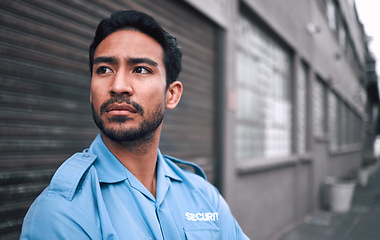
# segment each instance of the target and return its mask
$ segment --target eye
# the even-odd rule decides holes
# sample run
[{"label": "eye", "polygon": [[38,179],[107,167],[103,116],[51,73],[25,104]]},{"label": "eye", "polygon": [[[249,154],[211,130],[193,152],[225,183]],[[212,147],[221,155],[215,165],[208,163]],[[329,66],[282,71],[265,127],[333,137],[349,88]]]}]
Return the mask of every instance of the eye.
[{"label": "eye", "polygon": [[146,74],[151,73],[153,72],[149,69],[145,67],[139,66],[137,67],[132,71],[139,74]]},{"label": "eye", "polygon": [[109,67],[103,66],[101,66],[96,69],[96,74],[103,74],[112,73],[112,71]]}]

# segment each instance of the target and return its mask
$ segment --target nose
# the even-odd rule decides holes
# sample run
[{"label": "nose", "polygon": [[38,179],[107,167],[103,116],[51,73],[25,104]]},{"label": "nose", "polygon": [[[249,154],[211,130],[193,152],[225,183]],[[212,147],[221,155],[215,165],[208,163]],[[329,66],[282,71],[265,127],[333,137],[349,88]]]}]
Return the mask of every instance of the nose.
[{"label": "nose", "polygon": [[129,96],[133,94],[132,79],[132,78],[128,73],[128,72],[122,69],[119,69],[114,75],[114,77],[111,85],[110,86],[110,94],[113,95],[120,95],[125,94]]}]

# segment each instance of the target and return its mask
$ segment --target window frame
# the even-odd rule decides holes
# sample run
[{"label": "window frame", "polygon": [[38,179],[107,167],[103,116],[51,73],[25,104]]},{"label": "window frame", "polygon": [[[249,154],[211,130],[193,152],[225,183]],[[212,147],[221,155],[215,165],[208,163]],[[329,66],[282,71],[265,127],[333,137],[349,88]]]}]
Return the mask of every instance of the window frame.
[{"label": "window frame", "polygon": [[[295,151],[293,146],[295,139],[294,126],[295,118],[294,109],[295,105],[294,96],[294,70],[295,61],[293,53],[289,47],[275,34],[271,32],[270,28],[257,19],[251,19],[256,17],[249,13],[249,15],[242,13],[239,17],[238,29],[241,31],[248,27],[256,28],[265,37],[261,40],[262,44],[268,44],[268,42],[274,42],[277,47],[272,54],[277,54],[273,61],[273,66],[274,72],[279,71],[282,69],[288,69],[286,79],[286,84],[281,84],[288,87],[279,89],[283,89],[282,94],[286,95],[289,106],[288,123],[288,142],[287,153],[283,155],[273,156],[269,156],[265,153],[260,156],[247,157],[243,160],[238,152],[239,144],[238,136],[235,136],[235,156],[237,160],[239,171],[250,171],[253,169],[257,169],[279,164],[285,164],[288,162],[294,162],[296,159],[294,155]],[[238,57],[239,51],[249,55],[251,50],[254,46],[245,42],[244,37],[239,37],[235,49],[235,62],[237,62],[240,57]],[[259,55],[253,56],[253,58],[263,64],[263,61],[268,61],[268,55],[262,54],[262,60]],[[236,134],[237,125],[243,122],[237,118],[238,113],[235,112],[234,120],[235,119],[234,133]],[[236,77],[236,98],[239,97],[238,80]],[[279,59],[283,59],[282,63],[287,64],[286,67],[279,65]],[[251,41],[258,41],[253,36]],[[239,106],[239,101],[237,100],[237,109]],[[244,24],[240,23],[243,18]],[[279,53],[278,51],[283,52],[284,54]],[[236,34],[240,36],[238,31]]]}]

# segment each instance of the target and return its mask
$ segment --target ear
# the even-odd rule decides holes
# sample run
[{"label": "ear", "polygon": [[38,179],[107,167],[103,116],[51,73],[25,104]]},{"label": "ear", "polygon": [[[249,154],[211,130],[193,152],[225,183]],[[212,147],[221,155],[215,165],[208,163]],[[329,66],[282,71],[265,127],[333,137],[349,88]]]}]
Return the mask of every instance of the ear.
[{"label": "ear", "polygon": [[183,90],[183,86],[181,82],[177,81],[175,81],[171,84],[170,84],[166,93],[166,108],[169,109],[174,109],[180,101]]}]

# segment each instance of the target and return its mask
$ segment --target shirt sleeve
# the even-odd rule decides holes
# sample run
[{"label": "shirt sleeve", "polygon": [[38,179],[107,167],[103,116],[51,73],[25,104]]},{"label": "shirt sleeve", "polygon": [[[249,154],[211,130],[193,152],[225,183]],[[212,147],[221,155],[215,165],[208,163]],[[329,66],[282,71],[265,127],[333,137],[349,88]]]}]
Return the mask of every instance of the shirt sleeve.
[{"label": "shirt sleeve", "polygon": [[233,216],[228,205],[222,196],[219,193],[219,215],[221,239],[225,239],[231,240],[229,239],[244,240],[249,240],[249,239],[244,233],[236,220]]},{"label": "shirt sleeve", "polygon": [[60,197],[47,197],[38,199],[32,205],[24,219],[20,240],[30,240],[73,239],[102,239],[99,230],[95,229],[95,224],[92,226],[86,221],[80,209],[74,209],[70,202]]}]

